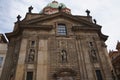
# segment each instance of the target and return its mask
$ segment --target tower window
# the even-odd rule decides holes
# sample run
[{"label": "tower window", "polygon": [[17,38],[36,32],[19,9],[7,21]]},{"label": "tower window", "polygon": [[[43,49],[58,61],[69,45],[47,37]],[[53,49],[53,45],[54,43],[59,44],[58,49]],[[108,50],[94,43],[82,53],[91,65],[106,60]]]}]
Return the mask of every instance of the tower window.
[{"label": "tower window", "polygon": [[96,70],[96,72],[97,80],[103,80],[102,77],[101,71],[100,70]]},{"label": "tower window", "polygon": [[58,24],[57,29],[58,36],[59,35],[66,35],[67,33],[65,24]]},{"label": "tower window", "polygon": [[34,72],[31,71],[27,72],[26,80],[33,80],[33,73]]}]

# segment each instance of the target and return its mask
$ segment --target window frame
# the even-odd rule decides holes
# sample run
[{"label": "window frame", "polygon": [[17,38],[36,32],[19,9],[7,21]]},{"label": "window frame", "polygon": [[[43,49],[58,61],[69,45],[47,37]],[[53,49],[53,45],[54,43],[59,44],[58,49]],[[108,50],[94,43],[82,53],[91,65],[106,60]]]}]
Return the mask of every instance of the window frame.
[{"label": "window frame", "polygon": [[58,36],[67,36],[67,29],[66,24],[60,23],[58,23],[56,28],[56,32]]},{"label": "window frame", "polygon": [[35,79],[34,78],[34,72],[32,71],[27,71],[26,74],[26,79],[24,80],[29,80],[28,75],[29,72],[33,73],[32,74],[32,79],[31,80]]},{"label": "window frame", "polygon": [[102,71],[100,69],[96,69],[95,71],[96,77],[97,80],[103,80]]}]

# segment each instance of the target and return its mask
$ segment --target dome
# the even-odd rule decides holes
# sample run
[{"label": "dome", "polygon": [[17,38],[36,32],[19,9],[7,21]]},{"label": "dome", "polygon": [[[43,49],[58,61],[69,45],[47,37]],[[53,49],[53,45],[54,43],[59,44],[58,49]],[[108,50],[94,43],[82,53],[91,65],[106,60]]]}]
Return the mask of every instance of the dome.
[{"label": "dome", "polygon": [[48,4],[46,7],[57,8],[59,7],[59,5],[57,1],[53,1],[53,2]]},{"label": "dome", "polygon": [[66,8],[65,4],[61,3],[59,3],[56,1],[52,1],[52,3],[50,3],[45,7],[57,8],[60,6],[62,6],[62,8]]},{"label": "dome", "polygon": [[61,11],[67,13],[71,13],[70,9],[66,7],[67,6],[63,3],[58,3],[57,1],[53,1],[50,3],[48,3],[46,7],[44,7],[42,12],[45,14],[51,14],[59,12],[59,8],[61,7]]},{"label": "dome", "polygon": [[63,3],[58,4],[63,7],[61,8],[66,8],[66,5]]}]

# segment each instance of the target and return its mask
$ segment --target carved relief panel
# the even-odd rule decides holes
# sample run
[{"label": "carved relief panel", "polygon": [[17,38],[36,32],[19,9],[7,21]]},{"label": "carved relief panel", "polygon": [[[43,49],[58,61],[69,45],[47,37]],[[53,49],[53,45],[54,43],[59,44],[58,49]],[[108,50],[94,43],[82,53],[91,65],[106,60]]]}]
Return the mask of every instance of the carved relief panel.
[{"label": "carved relief panel", "polygon": [[28,55],[28,61],[29,63],[34,62],[35,56],[35,49],[30,49]]},{"label": "carved relief panel", "polygon": [[37,50],[37,40],[29,40],[28,43],[28,50],[27,48],[28,52],[27,50],[26,62],[29,63],[34,63],[36,61],[36,57],[37,53],[36,54]]},{"label": "carved relief panel", "polygon": [[61,57],[60,55],[62,63],[68,62],[67,61],[67,51],[63,49],[60,53]]},{"label": "carved relief panel", "polygon": [[96,45],[95,40],[92,40],[88,42],[89,49],[90,57],[92,63],[97,63],[99,61],[98,58],[98,53]]}]

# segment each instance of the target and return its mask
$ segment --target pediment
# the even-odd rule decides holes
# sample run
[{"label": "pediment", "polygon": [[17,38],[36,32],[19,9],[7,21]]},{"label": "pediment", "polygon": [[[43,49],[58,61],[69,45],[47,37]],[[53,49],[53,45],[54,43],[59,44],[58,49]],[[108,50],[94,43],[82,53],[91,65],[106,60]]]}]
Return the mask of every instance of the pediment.
[{"label": "pediment", "polygon": [[88,21],[81,18],[74,17],[73,15],[60,12],[59,13],[48,15],[46,15],[42,17],[40,17],[33,19],[25,21],[23,21],[27,24],[40,24],[40,22],[42,26],[43,24],[41,23],[45,23],[45,24],[51,21],[55,21],[56,20],[57,21],[61,19],[61,21],[64,20],[65,22],[65,20],[70,22],[73,23],[71,22],[75,23],[73,22],[77,23],[79,23],[74,25],[74,26],[79,25],[86,25],[91,27],[95,26],[99,26],[94,24],[93,23]]}]

